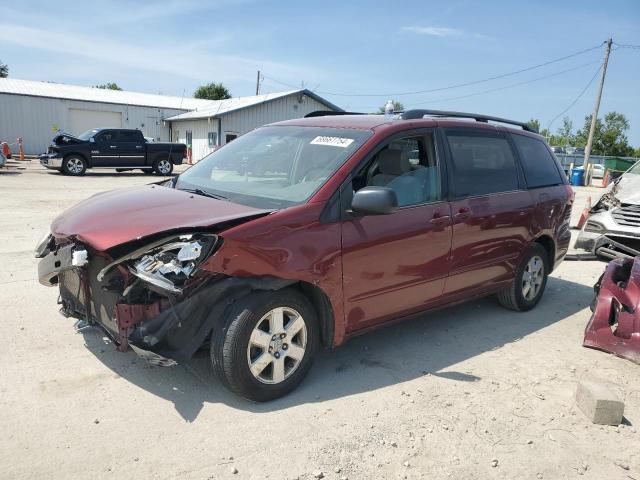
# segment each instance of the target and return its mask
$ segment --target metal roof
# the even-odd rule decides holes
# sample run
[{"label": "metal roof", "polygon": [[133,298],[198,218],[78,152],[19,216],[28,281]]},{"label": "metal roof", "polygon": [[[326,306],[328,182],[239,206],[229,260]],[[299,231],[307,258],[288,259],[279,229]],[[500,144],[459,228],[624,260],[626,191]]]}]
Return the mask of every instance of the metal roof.
[{"label": "metal roof", "polygon": [[292,95],[306,95],[336,111],[343,111],[342,109],[323,98],[306,89],[288,91],[254,96],[241,97],[237,97],[224,100],[211,101],[205,106],[199,107],[192,111],[174,116],[166,119],[170,121],[191,120],[207,118],[213,118],[254,106]]},{"label": "metal roof", "polygon": [[0,78],[0,93],[53,98],[61,98],[75,100],[151,107],[190,110],[202,107],[211,103],[210,100],[197,99],[189,97],[166,96],[136,92],[101,89],[92,87],[78,86],[48,82],[22,80],[11,78]]}]

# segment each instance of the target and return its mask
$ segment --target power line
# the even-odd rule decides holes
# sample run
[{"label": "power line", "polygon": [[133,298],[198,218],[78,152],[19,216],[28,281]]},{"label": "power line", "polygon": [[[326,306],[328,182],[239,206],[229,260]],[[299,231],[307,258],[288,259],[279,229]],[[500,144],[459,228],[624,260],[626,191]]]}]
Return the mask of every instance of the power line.
[{"label": "power line", "polygon": [[[559,62],[584,54],[597,49],[601,48],[602,44],[589,48],[561,57],[535,65],[518,70],[478,80],[451,85],[437,88],[407,92],[383,93],[373,93],[369,94],[357,93],[347,93],[323,91],[317,91],[317,93],[327,95],[351,97],[392,97],[430,93],[469,86],[484,83],[495,80],[515,75],[553,64]],[[293,88],[298,88],[290,84],[265,76],[276,83]]]},{"label": "power line", "polygon": [[540,81],[567,73],[573,71],[601,62],[599,61],[593,61],[595,62],[590,62],[574,67],[536,78],[529,80],[515,83],[496,88],[473,93],[459,96],[440,99],[436,99],[425,102],[414,104],[417,105],[421,105],[431,103],[448,101],[466,98],[500,91]]},{"label": "power line", "polygon": [[579,100],[583,96],[595,79],[600,71],[603,65],[599,65],[601,66],[596,70],[591,78],[575,99],[573,100],[569,106],[553,118],[549,123],[547,129],[550,133],[551,126],[559,117],[563,115],[571,109]]},{"label": "power line", "polygon": [[625,48],[636,49],[640,49],[640,45],[628,44],[619,44],[614,42],[614,45],[618,48]]},{"label": "power line", "polygon": [[[520,86],[537,82],[583,68],[594,64],[601,63],[600,61],[593,61],[595,62],[590,62],[574,67],[532,79],[495,88],[472,93],[458,96],[430,100],[425,102],[415,103],[411,103],[412,106],[417,106],[434,103],[444,102],[472,97],[500,91]],[[362,110],[370,109],[367,107]],[[351,107],[357,109],[357,107]]]}]

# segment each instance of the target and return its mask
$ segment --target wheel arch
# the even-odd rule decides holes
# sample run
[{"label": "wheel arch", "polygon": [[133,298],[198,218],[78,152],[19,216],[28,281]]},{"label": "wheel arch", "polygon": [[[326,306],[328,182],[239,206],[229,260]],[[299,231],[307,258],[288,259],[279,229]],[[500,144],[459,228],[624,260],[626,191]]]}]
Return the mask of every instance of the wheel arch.
[{"label": "wheel arch", "polygon": [[316,286],[307,282],[299,281],[289,287],[294,288],[304,295],[311,303],[317,313],[320,329],[320,338],[322,346],[326,348],[332,348],[334,335],[335,318],[329,297],[325,294],[323,290]]},{"label": "wheel arch", "polygon": [[540,244],[545,250],[547,252],[549,264],[549,268],[553,269],[555,262],[555,257],[556,247],[555,242],[551,236],[546,234],[542,234],[534,240],[534,243]]},{"label": "wheel arch", "polygon": [[90,161],[86,154],[82,152],[78,151],[72,151],[65,154],[63,158],[65,160],[70,157],[72,156],[76,156],[80,157],[84,160],[88,168],[90,165]]}]

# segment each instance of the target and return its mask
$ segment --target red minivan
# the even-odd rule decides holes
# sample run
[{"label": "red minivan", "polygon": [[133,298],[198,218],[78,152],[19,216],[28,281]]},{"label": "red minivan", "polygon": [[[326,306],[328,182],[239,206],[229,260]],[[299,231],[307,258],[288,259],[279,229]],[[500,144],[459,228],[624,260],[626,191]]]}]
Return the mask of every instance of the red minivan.
[{"label": "red minivan", "polygon": [[40,283],[59,286],[61,311],[84,325],[96,325],[105,330],[122,351],[129,347],[155,364],[168,365],[188,361],[197,349],[209,345],[214,370],[231,390],[246,398],[260,402],[276,398],[294,389],[305,377],[319,348],[338,346],[354,335],[442,306],[494,294],[503,306],[518,311],[532,309],[542,297],[548,275],[565,256],[570,239],[569,222],[573,193],[549,146],[525,124],[483,115],[413,109],[397,116],[318,114],[257,128],[205,158],[182,174],[164,182],[98,194],[73,207],[54,220],[50,232],[37,247]]}]

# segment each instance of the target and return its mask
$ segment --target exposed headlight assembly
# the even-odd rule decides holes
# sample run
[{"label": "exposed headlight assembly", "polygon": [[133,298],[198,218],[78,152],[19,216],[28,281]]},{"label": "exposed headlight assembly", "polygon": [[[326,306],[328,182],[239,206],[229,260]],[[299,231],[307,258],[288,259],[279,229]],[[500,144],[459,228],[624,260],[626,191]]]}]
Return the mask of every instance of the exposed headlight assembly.
[{"label": "exposed headlight assembly", "polygon": [[129,269],[137,277],[156,286],[174,293],[180,293],[185,282],[196,269],[196,265],[202,254],[203,246],[198,240],[173,242],[158,248],[155,252],[144,256],[133,264]]},{"label": "exposed headlight assembly", "polygon": [[102,281],[107,273],[114,267],[120,264],[127,267],[133,275],[146,282],[165,291],[177,294],[181,293],[187,280],[196,272],[199,265],[213,253],[219,242],[218,236],[213,234],[184,234],[162,239],[132,252],[116,260],[108,265],[98,273],[97,280]]}]

